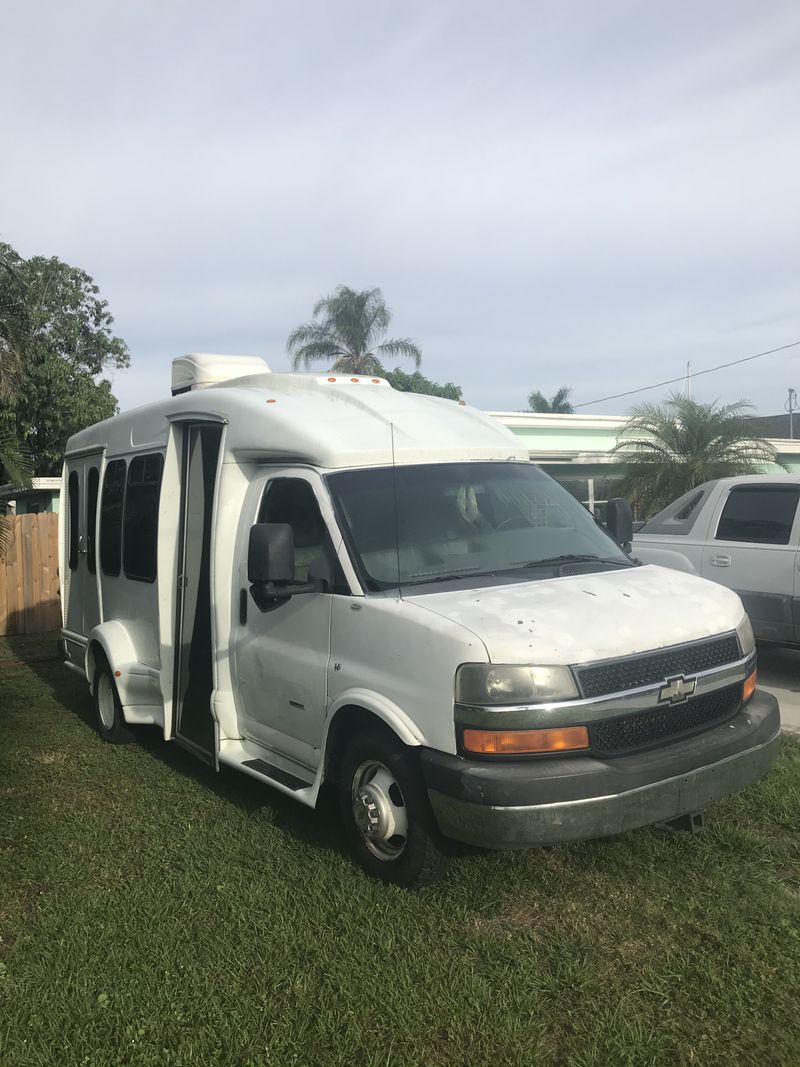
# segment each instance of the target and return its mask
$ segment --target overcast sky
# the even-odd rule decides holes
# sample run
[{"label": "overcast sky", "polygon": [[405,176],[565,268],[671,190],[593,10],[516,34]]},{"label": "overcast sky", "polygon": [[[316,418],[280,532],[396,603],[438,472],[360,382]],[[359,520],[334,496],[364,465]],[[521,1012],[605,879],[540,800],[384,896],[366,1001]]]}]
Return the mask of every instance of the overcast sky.
[{"label": "overcast sky", "polygon": [[[576,404],[683,373],[688,359],[697,370],[800,339],[800,6],[795,2],[494,2],[303,0],[214,3],[5,0],[0,11],[0,235],[24,255],[56,255],[87,270],[96,280],[133,355],[130,371],[115,373],[114,387],[124,409],[168,391],[170,359],[190,350],[257,354],[284,370],[286,334],[337,284],[381,287],[394,314],[391,332],[418,340],[427,376],[462,384],[468,402],[487,409],[524,409],[530,389],[572,385]],[[696,380],[700,399],[749,397],[764,414],[783,410],[788,385],[800,387],[800,348]],[[625,412],[636,397],[584,408],[600,413]]]}]

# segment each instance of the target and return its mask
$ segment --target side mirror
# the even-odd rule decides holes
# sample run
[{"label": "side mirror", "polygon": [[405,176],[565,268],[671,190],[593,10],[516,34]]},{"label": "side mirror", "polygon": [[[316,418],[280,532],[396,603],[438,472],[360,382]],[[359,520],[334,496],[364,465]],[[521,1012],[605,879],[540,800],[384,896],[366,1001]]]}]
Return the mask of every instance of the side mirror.
[{"label": "side mirror", "polygon": [[294,579],[294,542],[292,526],[285,524],[258,523],[250,528],[248,558],[248,581],[254,585],[292,583]]},{"label": "side mirror", "polygon": [[631,505],[625,498],[613,498],[607,501],[607,513],[606,526],[608,531],[617,543],[622,546],[630,545],[633,535],[633,521]]}]

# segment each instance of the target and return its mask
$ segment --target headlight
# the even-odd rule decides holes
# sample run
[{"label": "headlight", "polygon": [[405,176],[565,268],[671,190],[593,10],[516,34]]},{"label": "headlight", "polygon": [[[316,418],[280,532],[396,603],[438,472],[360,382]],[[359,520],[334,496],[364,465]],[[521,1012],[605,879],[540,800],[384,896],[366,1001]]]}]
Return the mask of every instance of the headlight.
[{"label": "headlight", "polygon": [[749,656],[755,652],[755,641],[752,626],[748,616],[745,614],[736,629],[738,639],[743,656]]},{"label": "headlight", "polygon": [[463,664],[457,670],[455,680],[455,699],[457,703],[481,705],[508,705],[542,703],[566,700],[578,697],[578,690],[570,669],[564,666],[528,666],[481,664]]}]

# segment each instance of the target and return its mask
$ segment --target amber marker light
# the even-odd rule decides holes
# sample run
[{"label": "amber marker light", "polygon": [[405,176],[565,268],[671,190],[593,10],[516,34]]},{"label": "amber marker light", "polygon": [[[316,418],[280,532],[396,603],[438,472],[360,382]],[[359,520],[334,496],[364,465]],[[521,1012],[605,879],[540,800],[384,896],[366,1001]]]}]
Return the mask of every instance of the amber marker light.
[{"label": "amber marker light", "polygon": [[757,683],[757,670],[754,669],[750,675],[745,680],[743,684],[743,691],[742,696],[743,702],[749,701],[755,692]]},{"label": "amber marker light", "polygon": [[584,725],[576,727],[502,731],[465,729],[463,733],[463,746],[466,751],[482,754],[501,755],[526,754],[577,750],[589,748],[588,730]]}]

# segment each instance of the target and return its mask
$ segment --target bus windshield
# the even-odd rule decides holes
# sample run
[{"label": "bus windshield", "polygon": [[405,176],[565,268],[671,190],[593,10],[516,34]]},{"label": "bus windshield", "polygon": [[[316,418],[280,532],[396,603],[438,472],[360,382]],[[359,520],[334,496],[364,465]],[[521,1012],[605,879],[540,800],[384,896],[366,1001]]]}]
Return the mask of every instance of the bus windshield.
[{"label": "bus windshield", "polygon": [[595,564],[597,570],[634,564],[579,502],[540,469],[527,463],[497,462],[472,462],[391,467],[348,471],[329,475],[327,479],[349,546],[371,590],[523,571],[527,577],[552,576],[553,568],[572,563]]}]

